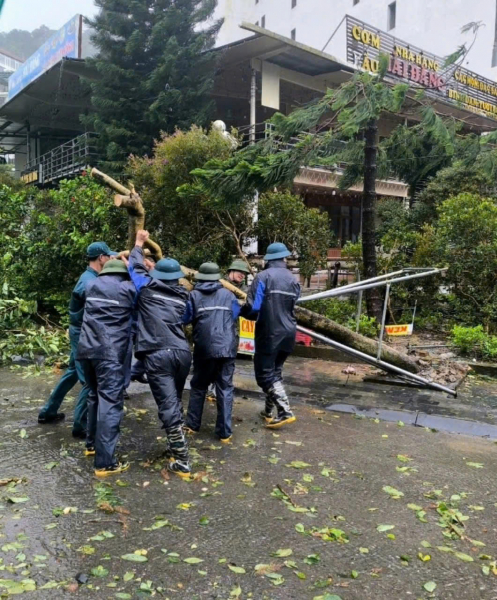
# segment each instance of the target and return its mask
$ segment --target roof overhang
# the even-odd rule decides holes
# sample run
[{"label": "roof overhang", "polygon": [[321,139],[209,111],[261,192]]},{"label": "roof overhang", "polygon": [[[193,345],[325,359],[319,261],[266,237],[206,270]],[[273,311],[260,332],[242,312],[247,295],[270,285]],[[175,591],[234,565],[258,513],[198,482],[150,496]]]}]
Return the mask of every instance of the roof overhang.
[{"label": "roof overhang", "polygon": [[91,108],[91,90],[81,79],[95,79],[99,76],[94,68],[81,59],[63,58],[25,88],[0,108],[0,147],[7,151],[12,150],[19,144],[19,136],[25,136],[29,123],[29,130],[33,134],[42,129],[49,129],[55,131],[81,131],[80,115]]}]

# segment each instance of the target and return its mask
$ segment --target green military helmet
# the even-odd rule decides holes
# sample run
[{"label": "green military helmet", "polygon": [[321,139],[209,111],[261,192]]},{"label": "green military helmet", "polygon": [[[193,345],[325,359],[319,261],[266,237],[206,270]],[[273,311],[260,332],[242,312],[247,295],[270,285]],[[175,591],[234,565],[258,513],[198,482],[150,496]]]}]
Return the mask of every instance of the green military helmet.
[{"label": "green military helmet", "polygon": [[195,275],[195,279],[198,281],[216,281],[221,279],[221,275],[220,268],[216,263],[210,262],[206,262],[201,265],[198,272]]},{"label": "green military helmet", "polygon": [[113,274],[124,274],[128,275],[128,270],[124,262],[118,259],[112,259],[107,261],[99,275],[99,276]]},{"label": "green military helmet", "polygon": [[242,272],[248,274],[250,273],[250,271],[247,264],[244,260],[240,259],[235,259],[228,268],[227,271],[237,271]]},{"label": "green military helmet", "polygon": [[149,273],[152,278],[168,281],[179,279],[184,277],[184,274],[182,270],[178,261],[172,258],[163,258],[157,262],[154,269]]}]

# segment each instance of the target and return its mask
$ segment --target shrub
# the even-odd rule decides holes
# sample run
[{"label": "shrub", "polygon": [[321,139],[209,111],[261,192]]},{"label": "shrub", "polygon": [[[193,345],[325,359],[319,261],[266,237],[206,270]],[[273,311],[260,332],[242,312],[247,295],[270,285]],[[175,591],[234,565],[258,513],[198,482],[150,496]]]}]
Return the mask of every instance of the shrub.
[{"label": "shrub", "polygon": [[481,325],[474,327],[466,327],[455,325],[451,332],[451,339],[453,346],[461,352],[461,354],[477,358],[483,358],[487,360],[497,360],[497,336],[487,334]]},{"label": "shrub", "polygon": [[326,265],[328,249],[332,243],[328,213],[323,213],[316,209],[311,209],[306,207],[302,198],[286,191],[264,193],[260,198],[258,208],[258,219],[256,232],[259,237],[260,249],[275,241],[284,242],[290,250],[298,255],[300,273],[306,278],[310,278],[316,270]]},{"label": "shrub", "polygon": [[73,180],[61,182],[59,189],[39,191],[32,187],[27,187],[17,192],[6,186],[0,187],[0,219],[2,223],[0,234],[0,283],[7,282],[23,298],[36,300],[43,310],[66,312],[70,292],[81,273],[86,267],[85,252],[88,245],[94,241],[103,240],[116,249],[125,249],[127,214],[113,207],[111,192],[87,175]]},{"label": "shrub", "polygon": [[15,354],[32,358],[36,355],[45,355],[47,365],[59,362],[66,357],[69,347],[69,342],[65,331],[55,326],[47,325],[41,325],[35,321],[37,314],[37,303],[32,300],[26,300],[15,295],[5,282],[0,297],[0,363],[8,362]]}]

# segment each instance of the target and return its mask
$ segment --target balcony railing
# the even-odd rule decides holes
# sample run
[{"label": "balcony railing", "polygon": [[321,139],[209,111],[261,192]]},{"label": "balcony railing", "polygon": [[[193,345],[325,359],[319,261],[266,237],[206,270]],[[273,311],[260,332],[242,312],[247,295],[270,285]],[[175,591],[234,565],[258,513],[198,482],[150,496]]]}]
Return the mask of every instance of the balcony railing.
[{"label": "balcony railing", "polygon": [[89,166],[94,165],[98,159],[98,155],[96,147],[96,139],[97,135],[93,133],[85,133],[55,148],[49,152],[36,159],[30,160],[22,174],[24,178],[30,178],[30,181],[38,185],[45,185],[58,181],[62,179],[79,175]]}]

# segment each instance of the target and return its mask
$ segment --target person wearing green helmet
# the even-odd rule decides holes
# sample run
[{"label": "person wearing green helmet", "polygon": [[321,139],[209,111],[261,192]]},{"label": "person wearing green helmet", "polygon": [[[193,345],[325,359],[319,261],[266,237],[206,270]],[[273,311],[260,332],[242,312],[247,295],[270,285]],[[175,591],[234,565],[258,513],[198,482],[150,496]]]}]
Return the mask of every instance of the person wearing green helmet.
[{"label": "person wearing green helmet", "polygon": [[136,296],[135,286],[130,280],[127,268],[122,260],[109,260],[96,279],[88,285],[84,316],[77,353],[77,360],[82,364],[87,384],[91,390],[88,399],[88,421],[85,456],[95,456],[95,475],[102,478],[126,471],[130,464],[119,462],[116,456],[116,446],[118,441],[124,406],[124,396],[126,372],[129,365],[129,353]]},{"label": "person wearing green helmet", "polygon": [[236,323],[240,312],[240,307],[234,294],[220,284],[221,274],[219,266],[214,263],[203,263],[195,276],[197,282],[188,301],[186,313],[183,319],[185,324],[193,323],[194,365],[186,424],[187,431],[197,433],[200,429],[208,384],[215,384],[217,403],[217,415],[215,432],[222,443],[230,443],[232,434],[232,410],[234,393],[233,378],[238,345],[238,335]]},{"label": "person wearing green helmet", "polygon": [[247,264],[244,260],[239,259],[235,259],[227,269],[227,280],[238,288],[244,292],[248,292],[248,287],[246,284],[246,278],[250,271]]},{"label": "person wearing green helmet", "polygon": [[94,242],[88,246],[86,254],[89,265],[79,279],[72,292],[69,308],[69,317],[70,321],[69,334],[71,351],[68,368],[53,391],[38,415],[38,423],[43,424],[55,423],[64,419],[65,415],[58,411],[65,397],[78,381],[83,386],[79,394],[74,413],[74,419],[72,432],[74,437],[86,438],[87,412],[87,399],[90,390],[86,384],[83,370],[80,364],[76,359],[76,355],[83,318],[86,299],[86,290],[89,284],[97,278],[107,261],[118,253],[112,251],[105,242]]},{"label": "person wearing green helmet", "polygon": [[[246,262],[240,259],[234,259],[227,270],[226,280],[233,285],[247,294],[249,288],[246,284],[246,278],[250,271]],[[216,402],[215,384],[212,384],[208,387],[206,399],[211,402]]]}]

